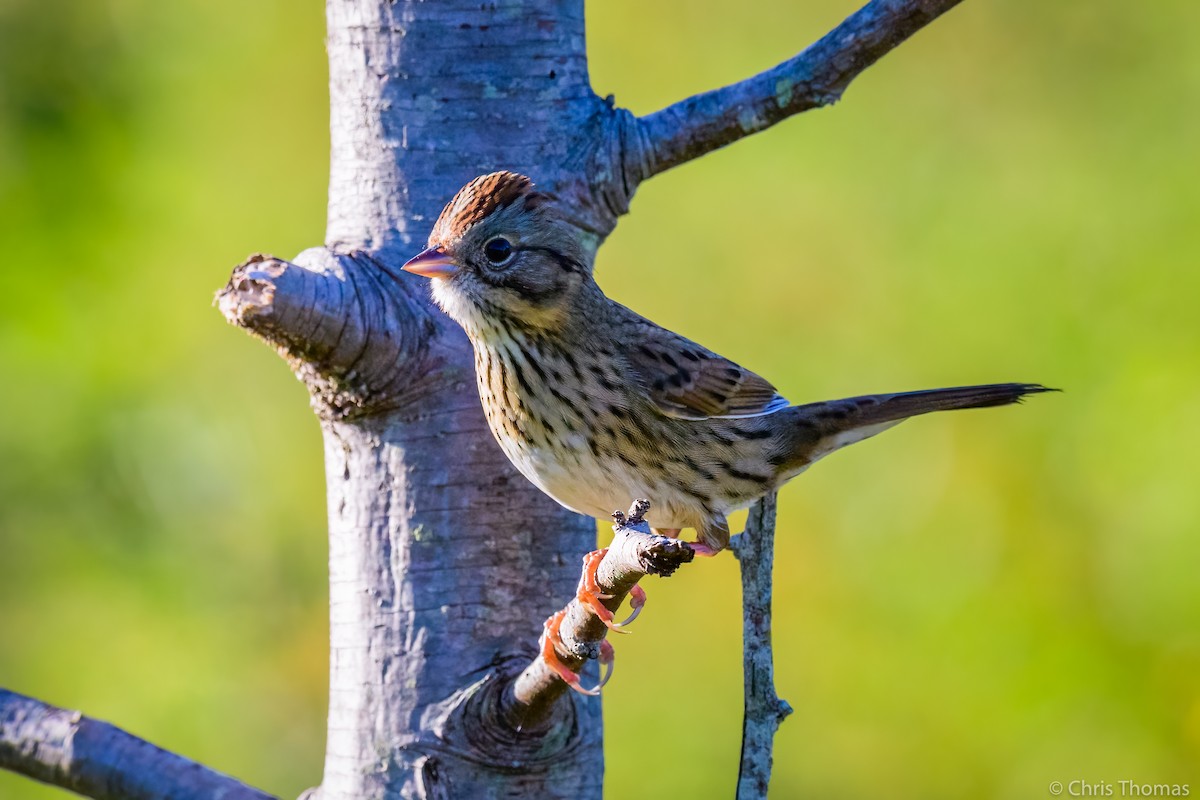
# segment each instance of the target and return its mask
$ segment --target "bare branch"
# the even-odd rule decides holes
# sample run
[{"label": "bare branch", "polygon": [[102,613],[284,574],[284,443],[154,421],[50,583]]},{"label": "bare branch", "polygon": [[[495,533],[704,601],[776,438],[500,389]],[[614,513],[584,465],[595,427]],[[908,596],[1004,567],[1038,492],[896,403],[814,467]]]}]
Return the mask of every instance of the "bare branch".
[{"label": "bare branch", "polygon": [[690,97],[641,119],[643,135],[647,145],[645,178],[655,175],[766,128],[794,114],[835,102],[857,75],[916,32],[962,0],[873,0],[840,24],[837,28],[790,60],[736,84]]},{"label": "bare branch", "polygon": [[742,744],[736,797],[740,800],[765,800],[771,775],[774,736],[780,723],[792,712],[791,707],[777,696],[774,685],[771,628],[772,579],[776,509],[776,496],[773,492],[751,507],[745,531],[731,540],[731,547],[740,564],[743,599],[744,679],[744,716]]},{"label": "bare branch", "polygon": [[[640,579],[647,575],[670,576],[680,565],[692,561],[695,554],[688,542],[653,534],[642,517],[649,506],[645,500],[636,501],[627,518],[619,512],[615,513],[614,538],[595,572],[600,591],[609,598],[601,601],[610,611],[616,611]],[[523,671],[505,694],[502,713],[511,727],[517,730],[531,730],[546,718],[555,701],[568,689],[568,685],[539,655]],[[609,630],[590,607],[575,598],[564,608],[560,636],[566,651],[558,650],[558,657],[568,669],[578,673],[589,659],[596,658]]]},{"label": "bare branch", "polygon": [[29,697],[0,689],[0,767],[99,800],[257,800],[270,800],[274,797],[190,760],[164,750],[107,723],[84,717],[81,713],[51,706]]},{"label": "bare branch", "polygon": [[292,262],[260,254],[235,267],[227,285],[216,294],[216,303],[227,320],[272,344],[310,390],[317,413],[330,418],[347,418],[403,405],[438,387],[429,380],[413,380],[416,374],[424,377],[445,373],[438,359],[444,360],[446,347],[430,348],[436,337],[452,348],[463,335],[431,313],[427,288],[405,273],[364,252],[342,254],[315,247],[302,253]]}]

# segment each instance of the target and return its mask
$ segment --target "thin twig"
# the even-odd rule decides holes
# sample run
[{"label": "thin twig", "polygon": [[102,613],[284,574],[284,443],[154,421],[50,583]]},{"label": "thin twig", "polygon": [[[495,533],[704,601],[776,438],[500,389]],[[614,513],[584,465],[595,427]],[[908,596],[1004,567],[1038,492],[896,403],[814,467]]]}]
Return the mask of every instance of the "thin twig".
[{"label": "thin twig", "polygon": [[692,96],[640,119],[647,152],[643,178],[647,178],[764,129],[792,115],[835,102],[855,77],[912,35],[962,0],[872,0],[832,31],[793,58],[759,74],[723,88]]},{"label": "thin twig", "polygon": [[[692,561],[695,553],[687,542],[653,534],[643,517],[650,504],[644,500],[635,501],[627,517],[619,512],[614,513],[614,538],[596,571],[597,583],[601,593],[609,597],[601,602],[611,611],[616,611],[639,580],[647,575],[670,576],[680,565]],[[546,718],[555,701],[569,689],[568,684],[538,655],[518,676],[503,701],[503,715],[511,727],[518,730],[531,730]],[[564,616],[559,631],[563,647],[556,649],[559,659],[568,669],[578,673],[590,658],[596,658],[609,630],[590,607],[574,597],[563,610]]]},{"label": "thin twig", "polygon": [[777,696],[774,684],[771,630],[772,579],[776,510],[776,495],[772,492],[750,508],[745,531],[731,540],[731,548],[739,561],[743,596],[744,682],[744,722],[736,800],[765,800],[771,776],[774,736],[780,724],[792,711],[791,707]]},{"label": "thin twig", "polygon": [[0,767],[99,800],[272,800],[273,796],[145,741],[107,723],[0,688]]}]

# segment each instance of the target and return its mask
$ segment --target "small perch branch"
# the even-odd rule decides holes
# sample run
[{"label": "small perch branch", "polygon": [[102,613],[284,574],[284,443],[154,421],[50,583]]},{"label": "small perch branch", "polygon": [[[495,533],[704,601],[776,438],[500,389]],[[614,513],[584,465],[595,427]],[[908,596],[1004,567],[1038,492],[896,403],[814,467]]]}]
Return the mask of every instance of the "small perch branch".
[{"label": "small perch branch", "polygon": [[764,129],[792,115],[835,102],[858,74],[930,22],[958,4],[962,0],[872,0],[831,32],[793,58],[769,70],[729,86],[688,98],[640,119],[648,146],[646,176],[650,177]]},{"label": "small perch branch", "polygon": [[791,707],[777,696],[774,684],[771,630],[772,579],[776,508],[776,495],[771,493],[751,508],[744,533],[732,538],[731,547],[740,565],[743,600],[744,678],[744,724],[736,799],[741,800],[765,800],[771,775],[774,736],[780,724],[792,711]]},{"label": "small perch branch", "polygon": [[272,800],[273,796],[245,785],[235,779],[160,748],[107,723],[84,717],[81,713],[51,706],[29,697],[0,689],[0,767],[99,800]]},{"label": "small perch branch", "polygon": [[[597,582],[602,593],[611,597],[601,601],[609,610],[616,611],[632,588],[646,575],[670,576],[681,565],[693,560],[694,552],[687,542],[652,534],[643,517],[650,505],[646,500],[635,501],[627,517],[619,512],[615,512],[614,539],[597,569]],[[567,684],[539,655],[518,676],[503,701],[503,715],[514,730],[529,730],[546,719],[555,701],[569,689]],[[558,651],[559,658],[566,667],[578,673],[589,660],[597,657],[608,630],[595,612],[575,598],[566,607],[559,633],[566,651]]]}]

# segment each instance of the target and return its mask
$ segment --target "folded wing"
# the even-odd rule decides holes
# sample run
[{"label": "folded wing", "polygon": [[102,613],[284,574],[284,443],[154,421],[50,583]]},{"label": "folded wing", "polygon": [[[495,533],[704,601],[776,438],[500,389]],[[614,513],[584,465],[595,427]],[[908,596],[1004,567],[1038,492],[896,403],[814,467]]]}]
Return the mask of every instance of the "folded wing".
[{"label": "folded wing", "polygon": [[666,414],[683,419],[736,418],[765,415],[787,408],[790,404],[770,383],[758,375],[684,337],[659,326],[623,308],[621,338],[629,364],[650,398]]}]

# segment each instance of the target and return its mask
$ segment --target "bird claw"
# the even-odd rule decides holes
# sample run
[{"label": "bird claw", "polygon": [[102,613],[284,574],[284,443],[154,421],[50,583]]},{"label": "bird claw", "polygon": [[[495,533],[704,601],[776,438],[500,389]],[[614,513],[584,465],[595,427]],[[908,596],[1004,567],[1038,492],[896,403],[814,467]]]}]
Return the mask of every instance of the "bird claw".
[{"label": "bird claw", "polygon": [[[600,641],[598,660],[601,667],[601,677],[597,685],[590,689],[582,686],[580,676],[565,665],[559,657],[556,645],[562,644],[561,629],[566,613],[564,609],[555,613],[545,621],[540,643],[541,656],[544,661],[570,688],[584,695],[597,696],[611,678],[615,665],[615,654],[613,646],[606,640]],[[577,591],[576,599],[595,614],[610,630],[623,634],[630,632],[623,629],[637,618],[646,602],[646,592],[636,584],[629,592],[631,613],[623,622],[615,622],[613,613],[600,601],[611,599],[612,595],[601,593],[597,577],[597,569],[607,552],[606,548],[590,552],[584,556],[584,567]]]},{"label": "bird claw", "polygon": [[604,639],[600,644],[600,650],[598,660],[601,667],[602,675],[595,689],[597,693],[604,687],[612,676],[615,666],[615,651],[611,643]]},{"label": "bird claw", "polygon": [[615,663],[615,653],[611,644],[605,640],[600,643],[599,661],[602,674],[598,684],[591,689],[583,687],[579,675],[571,670],[559,659],[555,645],[562,642],[560,628],[566,613],[566,609],[558,611],[546,620],[541,640],[541,656],[548,666],[572,689],[587,696],[599,696],[602,689],[612,676]]},{"label": "bird claw", "polygon": [[615,624],[609,627],[619,630],[630,624],[637,618],[645,604],[647,599],[645,591],[638,585],[634,585],[629,593],[631,613],[624,621]]},{"label": "bird claw", "polygon": [[614,622],[615,616],[601,601],[611,599],[612,595],[601,593],[597,578],[597,568],[608,551],[607,547],[587,553],[584,557],[584,566],[577,592],[577,601],[589,608],[612,631],[624,634],[630,633],[623,628],[634,621],[639,614],[646,601],[646,594],[640,586],[635,585],[629,592],[632,613],[622,622]]}]

